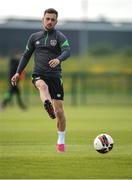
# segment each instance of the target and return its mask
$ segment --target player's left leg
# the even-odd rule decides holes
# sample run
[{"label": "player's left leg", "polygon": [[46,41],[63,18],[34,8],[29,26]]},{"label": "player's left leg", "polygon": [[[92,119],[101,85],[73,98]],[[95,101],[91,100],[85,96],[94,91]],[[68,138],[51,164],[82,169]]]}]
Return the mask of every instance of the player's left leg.
[{"label": "player's left leg", "polygon": [[64,152],[65,150],[65,134],[66,124],[66,120],[63,108],[63,101],[61,100],[53,100],[53,103],[56,115],[57,121],[58,137],[57,144],[57,148],[58,152]]}]

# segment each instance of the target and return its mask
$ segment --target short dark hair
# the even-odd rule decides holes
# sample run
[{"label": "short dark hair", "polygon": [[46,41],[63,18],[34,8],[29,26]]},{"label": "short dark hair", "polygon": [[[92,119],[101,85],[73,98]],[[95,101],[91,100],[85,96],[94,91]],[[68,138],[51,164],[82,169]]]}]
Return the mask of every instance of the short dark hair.
[{"label": "short dark hair", "polygon": [[58,12],[53,8],[49,8],[44,11],[44,15],[47,13],[56,14],[56,17],[58,17]]}]

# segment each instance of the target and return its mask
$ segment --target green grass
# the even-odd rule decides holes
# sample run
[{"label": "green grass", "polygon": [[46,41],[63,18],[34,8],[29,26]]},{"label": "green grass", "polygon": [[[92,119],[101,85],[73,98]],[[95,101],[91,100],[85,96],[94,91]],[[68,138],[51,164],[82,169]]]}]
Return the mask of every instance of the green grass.
[{"label": "green grass", "polygon": [[[73,107],[67,106],[65,107],[67,118],[67,132],[66,134],[67,150],[64,154],[58,154],[56,151],[56,142],[57,138],[56,127],[56,121],[49,119],[47,115],[40,106],[38,107],[30,107],[27,112],[23,112],[16,107],[11,107],[0,113],[0,178],[7,179],[55,179],[86,179],[91,178],[106,179],[110,178],[123,179],[128,179],[132,178],[132,115],[131,106],[93,106],[81,107],[83,106]],[[115,142],[113,150],[107,154],[101,155],[93,149],[93,140],[99,133],[107,133],[111,135]]]}]

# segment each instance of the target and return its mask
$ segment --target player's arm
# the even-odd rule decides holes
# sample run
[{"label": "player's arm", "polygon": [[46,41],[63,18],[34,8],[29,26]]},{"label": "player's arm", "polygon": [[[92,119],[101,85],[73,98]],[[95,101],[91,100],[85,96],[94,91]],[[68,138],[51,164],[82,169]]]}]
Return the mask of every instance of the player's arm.
[{"label": "player's arm", "polygon": [[70,55],[70,47],[68,39],[67,40],[66,36],[63,36],[65,35],[60,32],[59,33],[58,40],[61,50],[61,54],[56,58],[59,59],[61,61],[63,61],[67,59]]},{"label": "player's arm", "polygon": [[70,55],[70,48],[68,40],[63,34],[59,32],[58,37],[58,42],[61,49],[61,53],[56,59],[52,59],[49,63],[50,67],[53,68],[57,66],[60,62],[66,60]]},{"label": "player's arm", "polygon": [[33,35],[31,35],[28,40],[25,51],[24,52],[20,60],[20,62],[17,69],[16,73],[22,74],[21,73],[24,69],[29,61],[32,54],[34,50],[34,46]]},{"label": "player's arm", "polygon": [[20,75],[26,66],[29,61],[32,54],[34,50],[33,35],[31,35],[28,40],[25,51],[24,52],[20,60],[18,67],[16,71],[16,74],[12,77],[11,82],[14,87],[16,85],[18,80],[19,80]]}]

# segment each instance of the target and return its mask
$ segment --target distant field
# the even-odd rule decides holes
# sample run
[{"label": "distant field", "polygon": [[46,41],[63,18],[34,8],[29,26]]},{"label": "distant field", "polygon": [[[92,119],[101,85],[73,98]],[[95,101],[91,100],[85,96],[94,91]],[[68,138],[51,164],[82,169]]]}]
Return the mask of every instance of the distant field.
[{"label": "distant field", "polygon": [[[74,57],[72,56],[67,60],[62,63],[63,72],[91,72],[96,73],[111,72],[132,73],[132,60],[131,62],[132,55],[130,56],[126,55],[122,52],[119,53],[111,54],[110,55],[96,56],[88,54],[88,55]],[[0,68],[1,66],[0,72],[7,72],[8,63],[9,57],[5,58],[0,57]],[[33,55],[26,68],[26,69],[27,72],[31,72],[34,66]]]},{"label": "distant field", "polygon": [[[54,120],[50,120],[47,115],[43,110],[41,106],[37,107],[31,107],[27,112],[23,112],[16,107],[11,107],[0,113],[0,178],[3,179],[72,179],[86,179],[90,178],[107,179],[113,178],[120,179],[132,179],[132,106],[89,106],[85,107],[79,106],[75,107],[65,106],[68,124],[67,125],[66,141],[67,143],[67,151],[63,154],[58,154],[56,151],[56,141],[57,137],[56,128],[56,123]],[[93,140],[99,133],[107,133],[111,135],[115,142],[114,148],[110,153],[103,155],[96,152],[93,148]]]}]

